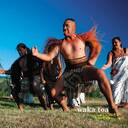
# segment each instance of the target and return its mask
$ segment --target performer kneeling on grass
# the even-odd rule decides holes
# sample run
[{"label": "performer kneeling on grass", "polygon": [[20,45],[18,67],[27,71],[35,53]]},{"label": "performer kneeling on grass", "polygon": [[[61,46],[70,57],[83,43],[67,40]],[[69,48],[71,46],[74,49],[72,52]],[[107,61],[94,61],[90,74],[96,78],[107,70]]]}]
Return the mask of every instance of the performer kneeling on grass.
[{"label": "performer kneeling on grass", "polygon": [[[40,54],[37,49],[38,48],[32,48],[32,51],[33,55],[45,61],[51,61],[58,53],[62,54],[65,60],[66,66],[63,76],[60,77],[51,91],[52,97],[54,97],[62,107],[64,111],[68,111],[69,109],[67,105],[66,98],[65,98],[61,95],[60,94],[64,88],[65,87],[77,85],[76,82],[80,83],[79,82],[79,78],[85,81],[86,80],[97,80],[100,88],[106,98],[109,105],[109,112],[112,113],[116,113],[117,115],[117,108],[114,103],[112,97],[112,93],[109,82],[103,70],[95,68],[93,65],[94,65],[100,52],[101,48],[101,46],[99,42],[96,37],[96,32],[94,28],[90,31],[86,33],[80,34],[75,34],[76,26],[75,20],[70,18],[69,18],[64,21],[63,28],[63,30],[65,38],[60,40],[55,40],[53,44],[52,42],[51,45],[56,44],[56,45],[52,50],[52,51],[47,54]],[[90,53],[89,58],[86,58],[85,49],[87,45],[90,49]],[[76,84],[71,84],[72,80]],[[80,76],[81,77],[76,77],[76,76]],[[68,79],[71,78],[73,79]]]}]

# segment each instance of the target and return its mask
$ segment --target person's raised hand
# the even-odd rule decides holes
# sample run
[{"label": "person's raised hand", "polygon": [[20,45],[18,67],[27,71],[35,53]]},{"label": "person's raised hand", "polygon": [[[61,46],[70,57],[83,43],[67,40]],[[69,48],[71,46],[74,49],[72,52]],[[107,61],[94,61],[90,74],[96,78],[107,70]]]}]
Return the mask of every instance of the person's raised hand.
[{"label": "person's raised hand", "polygon": [[33,47],[32,50],[32,54],[33,56],[37,56],[38,54],[38,49],[35,47]]},{"label": "person's raised hand", "polygon": [[5,70],[1,69],[0,70],[0,74],[5,74]]}]

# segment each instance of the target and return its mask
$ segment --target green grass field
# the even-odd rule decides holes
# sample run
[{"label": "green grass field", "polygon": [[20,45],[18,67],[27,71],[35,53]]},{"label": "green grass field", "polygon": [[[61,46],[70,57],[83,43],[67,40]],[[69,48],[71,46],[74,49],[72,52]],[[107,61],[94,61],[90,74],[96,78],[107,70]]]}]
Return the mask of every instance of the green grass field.
[{"label": "green grass field", "polygon": [[2,97],[0,99],[0,128],[127,128],[128,126],[128,110],[122,109],[120,109],[121,114],[122,112],[122,116],[120,119],[116,118],[107,112],[107,104],[105,100],[103,99],[86,99],[86,104],[84,104],[81,108],[73,110],[71,110],[68,112],[63,112],[62,109],[55,105],[55,110],[51,110],[43,111],[38,102],[33,106],[25,105],[24,112],[22,113],[18,110],[16,105],[14,101],[10,99]]}]

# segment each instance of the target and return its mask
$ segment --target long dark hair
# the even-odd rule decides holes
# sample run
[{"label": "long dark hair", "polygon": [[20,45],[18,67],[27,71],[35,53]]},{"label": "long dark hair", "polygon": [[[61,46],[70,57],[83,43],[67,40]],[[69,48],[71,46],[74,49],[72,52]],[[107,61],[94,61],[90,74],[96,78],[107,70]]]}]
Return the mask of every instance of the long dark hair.
[{"label": "long dark hair", "polygon": [[20,50],[18,49],[22,48],[27,49],[27,53],[31,53],[31,50],[23,43],[19,43],[16,47],[17,50],[20,56],[21,56]]},{"label": "long dark hair", "polygon": [[[116,36],[117,37],[113,37],[112,40],[112,50],[116,49],[114,47],[114,41],[117,40],[121,42],[121,41],[120,37]],[[122,49],[122,42],[120,46],[121,46]]]}]

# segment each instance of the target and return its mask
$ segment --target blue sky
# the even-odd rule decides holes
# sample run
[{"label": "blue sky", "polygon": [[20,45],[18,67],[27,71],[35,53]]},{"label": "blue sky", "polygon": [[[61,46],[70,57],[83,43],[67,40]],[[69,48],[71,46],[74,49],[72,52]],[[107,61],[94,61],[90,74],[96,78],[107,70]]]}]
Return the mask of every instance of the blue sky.
[{"label": "blue sky", "polygon": [[[124,47],[128,47],[128,0],[0,0],[0,63],[2,64],[3,68],[8,69],[13,62],[18,56],[16,49],[16,45],[20,42],[24,42],[27,46],[31,47],[36,45],[41,52],[43,48],[48,37],[63,38],[62,28],[63,22],[65,18],[70,17],[76,19],[77,25],[77,32],[79,33],[88,31],[94,24],[98,25],[98,35],[103,39],[101,40],[102,46],[102,50],[98,60],[97,59],[96,67],[101,67],[106,61],[106,57],[108,52],[111,48],[111,38],[114,36],[120,36],[122,40]],[[107,74],[108,76],[108,71]]]}]

